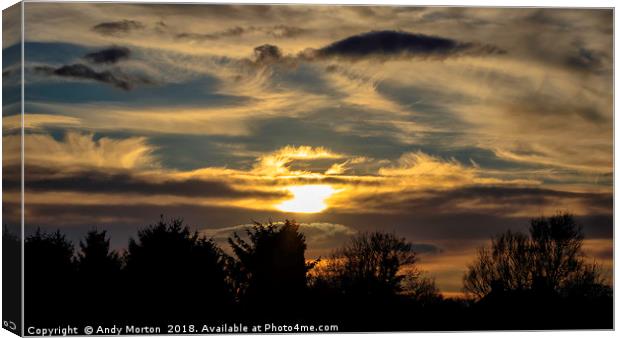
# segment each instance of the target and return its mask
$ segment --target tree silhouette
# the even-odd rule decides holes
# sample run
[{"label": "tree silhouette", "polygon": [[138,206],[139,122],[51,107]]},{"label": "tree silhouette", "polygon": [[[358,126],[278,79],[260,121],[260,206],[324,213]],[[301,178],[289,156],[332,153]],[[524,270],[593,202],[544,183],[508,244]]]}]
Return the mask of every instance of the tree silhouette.
[{"label": "tree silhouette", "polygon": [[228,240],[236,257],[236,269],[239,273],[238,279],[245,282],[240,283],[239,296],[243,303],[254,306],[270,304],[274,306],[289,303],[298,302],[300,297],[304,296],[307,283],[307,273],[316,263],[306,263],[305,258],[306,243],[304,235],[299,232],[299,225],[293,221],[286,220],[283,225],[278,225],[271,222],[265,225],[257,222],[250,228],[246,232],[248,239],[243,239],[236,233]]},{"label": "tree silhouette", "polygon": [[435,304],[442,300],[443,298],[437,286],[436,286],[434,278],[428,277],[419,271],[415,270],[405,274],[405,275],[401,283],[401,292],[400,294],[416,301],[420,304],[423,305]]},{"label": "tree silhouette", "polygon": [[[587,263],[582,251],[584,236],[581,228],[569,214],[531,220],[529,234],[508,231],[494,238],[490,248],[482,248],[464,276],[464,288],[473,299],[442,298],[434,282],[418,269],[418,258],[410,242],[393,234],[378,232],[358,234],[324,261],[305,260],[306,240],[295,221],[262,224],[256,222],[243,236],[236,233],[228,240],[234,255],[228,256],[209,239],[190,229],[181,219],[164,219],[139,231],[136,238],[130,238],[127,250],[122,256],[112,250],[106,231],[91,230],[80,242],[75,256],[73,244],[59,231],[47,234],[39,230],[25,239],[25,307],[27,324],[54,327],[60,322],[87,325],[97,323],[164,323],[196,319],[235,320],[282,320],[334,322],[346,330],[428,330],[613,328],[612,290],[596,265]],[[19,248],[19,241],[5,232],[4,243]]]},{"label": "tree silhouette", "polygon": [[[19,319],[22,315],[22,301],[21,296],[22,292],[22,260],[21,256],[22,250],[22,242],[19,235],[9,230],[9,225],[3,226],[2,241],[2,271],[3,275],[2,294],[3,299],[2,304],[3,318],[11,320],[15,325],[15,330],[12,332],[19,332],[21,329],[21,322]],[[15,229],[16,233],[20,229]]]},{"label": "tree silhouette", "polygon": [[79,243],[80,249],[76,260],[77,270],[77,281],[79,286],[76,292],[80,295],[78,302],[80,306],[85,311],[81,311],[77,314],[82,318],[93,319],[101,319],[111,315],[109,313],[114,313],[117,302],[121,300],[119,291],[122,287],[121,280],[121,267],[122,263],[121,259],[117,253],[110,250],[110,241],[107,237],[106,231],[101,231],[93,230],[88,232],[84,240]]},{"label": "tree silhouette", "polygon": [[491,249],[480,248],[476,261],[470,265],[464,279],[464,290],[479,299],[492,295],[496,296],[509,293],[531,292],[540,297],[550,297],[565,294],[578,285],[585,291],[585,287],[600,291],[605,290],[600,272],[596,266],[586,263],[581,249],[584,237],[581,228],[570,214],[560,214],[547,218],[538,218],[531,221],[529,236],[508,231],[492,240]]},{"label": "tree silhouette", "polygon": [[[321,311],[326,311],[334,318],[341,318],[351,325],[357,326],[360,330],[371,331],[389,327],[393,330],[405,326],[412,316],[419,318],[432,317],[429,311],[422,310],[426,305],[437,305],[442,299],[432,279],[425,276],[416,268],[418,259],[412,244],[405,239],[389,233],[372,232],[362,233],[354,237],[340,249],[336,250],[324,263],[319,265],[313,273],[311,287],[317,308]],[[429,325],[437,321],[425,320],[423,325]]]},{"label": "tree silhouette", "polygon": [[131,296],[135,299],[133,312],[145,318],[163,318],[167,319],[180,318],[202,318],[205,314],[224,311],[231,301],[230,291],[226,281],[226,271],[224,255],[212,240],[201,236],[196,232],[190,232],[189,228],[183,225],[183,219],[164,220],[163,215],[159,222],[139,231],[137,240],[130,239],[128,250],[125,257],[127,277],[130,285]]},{"label": "tree silhouette", "polygon": [[492,240],[491,250],[483,247],[479,249],[477,259],[472,265],[468,266],[468,270],[464,280],[464,290],[469,294],[478,299],[482,298],[493,292],[498,293],[508,290],[518,291],[525,290],[531,287],[530,244],[526,235],[508,231]]},{"label": "tree silhouette", "polygon": [[83,274],[93,275],[100,277],[114,275],[120,271],[122,262],[119,256],[116,252],[110,250],[110,242],[106,231],[101,231],[93,230],[88,232],[84,240],[80,242],[80,251],[77,258],[77,266],[79,271]]},{"label": "tree silhouette", "polygon": [[[404,288],[408,287],[412,291],[417,287],[416,283],[422,279],[415,266],[417,258],[411,243],[390,233],[373,232],[371,233],[363,233],[351,239],[351,241],[342,248],[336,251],[323,269],[323,277],[327,279],[327,283],[339,289],[344,293],[354,296],[388,297],[409,291]],[[424,280],[426,284],[433,283],[429,280]]]},{"label": "tree silhouette", "polygon": [[37,229],[35,234],[26,238],[25,243],[25,304],[26,318],[33,320],[42,320],[67,319],[72,317],[75,312],[72,305],[75,296],[74,291],[76,271],[73,259],[74,248],[72,243],[59,231],[49,234]]},{"label": "tree silhouette", "polygon": [[610,327],[612,310],[611,289],[604,281],[599,268],[594,264],[586,263],[582,249],[584,235],[581,228],[570,214],[559,214],[548,218],[538,218],[531,221],[528,235],[509,231],[494,238],[490,249],[481,248],[474,263],[468,266],[468,270],[464,276],[464,291],[477,301],[474,310],[480,312],[477,317],[486,319],[487,323],[480,324],[487,328],[513,329],[526,326],[532,329],[545,329],[563,327],[587,328]]}]

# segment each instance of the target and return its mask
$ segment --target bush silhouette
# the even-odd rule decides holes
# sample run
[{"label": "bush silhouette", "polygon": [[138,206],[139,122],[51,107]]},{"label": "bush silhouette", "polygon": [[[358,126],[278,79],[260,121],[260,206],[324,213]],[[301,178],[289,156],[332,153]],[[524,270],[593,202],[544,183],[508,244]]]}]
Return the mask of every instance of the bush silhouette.
[{"label": "bush silhouette", "polygon": [[237,279],[241,281],[239,291],[239,297],[242,303],[252,306],[282,305],[282,304],[299,302],[300,297],[304,297],[307,284],[307,272],[313,267],[315,263],[307,263],[305,259],[306,244],[304,235],[299,232],[299,225],[293,221],[286,220],[283,225],[278,225],[271,222],[263,224],[257,222],[250,228],[246,232],[248,239],[243,239],[236,233],[228,240],[236,257],[234,263],[238,272]]}]

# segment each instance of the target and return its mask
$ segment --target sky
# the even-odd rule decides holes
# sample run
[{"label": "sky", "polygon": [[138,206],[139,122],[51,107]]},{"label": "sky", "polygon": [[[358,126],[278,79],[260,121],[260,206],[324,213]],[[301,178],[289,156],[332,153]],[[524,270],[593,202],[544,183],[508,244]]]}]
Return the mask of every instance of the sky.
[{"label": "sky", "polygon": [[[308,258],[325,257],[359,231],[390,231],[412,242],[420,258],[420,267],[434,277],[445,295],[460,293],[463,274],[478,248],[506,229],[527,231],[529,219],[565,211],[575,215],[584,228],[586,254],[608,269],[612,267],[613,135],[612,10],[595,9],[483,8],[274,5],[232,5],[25,3],[25,173],[26,229],[60,229],[76,242],[91,228],[109,230],[114,248],[124,248],[137,229],[156,222],[160,216],[183,217],[190,226],[226,246],[226,237],[253,222],[297,220],[308,240]],[[19,36],[7,24],[3,41],[5,173],[17,162],[19,130]],[[6,203],[19,205],[18,183],[4,186]]]}]

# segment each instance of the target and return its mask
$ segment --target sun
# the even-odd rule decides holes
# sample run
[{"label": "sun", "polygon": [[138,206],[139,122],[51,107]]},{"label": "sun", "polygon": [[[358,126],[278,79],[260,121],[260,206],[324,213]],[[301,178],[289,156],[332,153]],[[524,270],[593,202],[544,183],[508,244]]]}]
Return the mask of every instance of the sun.
[{"label": "sun", "polygon": [[291,186],[287,188],[293,195],[293,199],[288,200],[276,206],[278,210],[286,212],[303,213],[317,213],[327,209],[327,205],[324,201],[338,191],[328,185],[301,185],[299,186]]}]

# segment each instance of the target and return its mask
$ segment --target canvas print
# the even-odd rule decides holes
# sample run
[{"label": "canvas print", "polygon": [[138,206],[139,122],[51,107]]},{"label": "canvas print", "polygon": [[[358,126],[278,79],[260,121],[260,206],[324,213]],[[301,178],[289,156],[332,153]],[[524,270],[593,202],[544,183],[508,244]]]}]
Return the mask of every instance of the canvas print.
[{"label": "canvas print", "polygon": [[20,335],[96,335],[510,330],[613,329],[613,9],[595,8],[510,8],[389,6],[24,2],[3,11],[3,327]]}]

